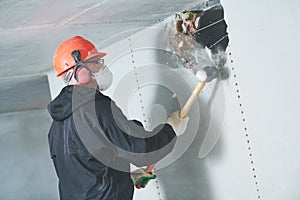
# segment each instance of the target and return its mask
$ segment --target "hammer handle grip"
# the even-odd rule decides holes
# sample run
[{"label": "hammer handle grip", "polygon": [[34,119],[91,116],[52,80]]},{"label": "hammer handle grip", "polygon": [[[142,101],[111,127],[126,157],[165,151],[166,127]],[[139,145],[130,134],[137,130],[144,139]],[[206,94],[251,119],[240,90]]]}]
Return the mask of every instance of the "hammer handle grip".
[{"label": "hammer handle grip", "polygon": [[[183,108],[179,114],[180,119],[181,118],[185,118],[187,115],[187,114],[192,107],[193,104],[204,87],[206,83],[207,82],[200,82],[196,87],[191,95],[185,104]],[[151,164],[146,168],[146,172],[150,173],[154,168],[155,166],[155,164]]]},{"label": "hammer handle grip", "polygon": [[146,169],[145,171],[148,173],[152,172],[153,168],[154,170],[155,164],[156,163],[149,165]]},{"label": "hammer handle grip", "polygon": [[181,118],[185,118],[187,115],[190,109],[192,108],[193,104],[204,87],[206,83],[207,82],[200,82],[196,87],[191,95],[185,104],[183,108],[179,114],[180,119]]}]

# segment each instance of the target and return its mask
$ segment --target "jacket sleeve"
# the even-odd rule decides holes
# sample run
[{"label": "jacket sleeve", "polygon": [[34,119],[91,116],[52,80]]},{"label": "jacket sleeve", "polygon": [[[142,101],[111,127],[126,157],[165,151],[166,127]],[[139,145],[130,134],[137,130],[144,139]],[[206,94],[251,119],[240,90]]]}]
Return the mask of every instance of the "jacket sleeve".
[{"label": "jacket sleeve", "polygon": [[[112,144],[116,146],[117,151],[117,156],[130,162],[137,166],[143,166],[152,164],[158,161],[171,152],[175,144],[176,140],[176,136],[172,128],[169,124],[162,124],[158,126],[152,131],[146,131],[140,122],[136,120],[128,120],[119,108],[112,102],[109,106],[110,108],[108,112],[103,113],[99,113],[101,119],[98,121],[102,122],[102,127],[104,131],[106,136]],[[103,120],[104,115],[106,118],[110,116],[110,119]]]}]

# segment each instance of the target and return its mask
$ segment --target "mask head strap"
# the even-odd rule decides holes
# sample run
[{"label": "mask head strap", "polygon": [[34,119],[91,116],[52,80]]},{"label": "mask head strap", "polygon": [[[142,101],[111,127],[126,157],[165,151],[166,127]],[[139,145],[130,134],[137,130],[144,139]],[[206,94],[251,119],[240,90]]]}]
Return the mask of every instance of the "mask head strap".
[{"label": "mask head strap", "polygon": [[83,62],[82,63],[81,55],[79,50],[74,50],[71,54],[71,55],[75,61],[76,65],[75,66],[74,77],[77,82],[79,82],[78,76],[77,73],[79,69],[83,67],[84,68],[90,73],[90,75],[92,74],[91,70],[87,68]]}]

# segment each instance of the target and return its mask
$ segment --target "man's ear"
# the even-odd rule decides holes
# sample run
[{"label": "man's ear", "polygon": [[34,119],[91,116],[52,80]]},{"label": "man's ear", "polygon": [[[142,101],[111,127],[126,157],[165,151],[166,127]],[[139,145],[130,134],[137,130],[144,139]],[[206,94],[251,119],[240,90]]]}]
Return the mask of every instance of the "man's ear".
[{"label": "man's ear", "polygon": [[91,79],[91,75],[90,73],[86,68],[82,67],[79,69],[78,69],[77,73],[78,83],[81,84],[87,84]]}]

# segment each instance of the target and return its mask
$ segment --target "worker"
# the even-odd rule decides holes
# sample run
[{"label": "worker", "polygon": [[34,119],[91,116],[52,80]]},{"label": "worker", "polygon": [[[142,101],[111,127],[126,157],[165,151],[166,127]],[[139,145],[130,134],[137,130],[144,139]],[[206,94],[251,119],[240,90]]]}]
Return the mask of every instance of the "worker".
[{"label": "worker", "polygon": [[101,92],[109,87],[112,81],[112,75],[104,61],[106,53],[98,51],[90,41],[80,36],[74,36],[62,42],[55,51],[53,58],[53,63],[56,75],[64,80],[67,85],[62,89],[60,93],[47,107],[53,120],[48,135],[50,151],[59,182],[59,194],[61,200],[81,200],[88,199],[111,200],[132,200],[134,188],[130,173],[130,163],[139,167],[149,165],[158,161],[171,152],[178,136],[185,132],[189,118],[180,119],[177,111],[170,115],[165,123],[157,126],[153,131],[146,131],[138,120],[128,120],[114,101]]}]

